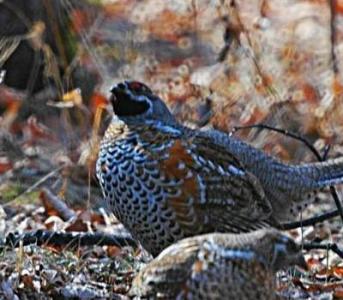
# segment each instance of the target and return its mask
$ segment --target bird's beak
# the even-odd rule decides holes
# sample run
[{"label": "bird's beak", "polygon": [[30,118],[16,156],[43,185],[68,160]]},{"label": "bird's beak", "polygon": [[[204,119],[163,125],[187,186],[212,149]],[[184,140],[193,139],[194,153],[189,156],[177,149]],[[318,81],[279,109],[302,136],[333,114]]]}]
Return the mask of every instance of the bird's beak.
[{"label": "bird's beak", "polygon": [[111,87],[110,92],[112,94],[114,94],[117,88],[117,85],[115,85]]},{"label": "bird's beak", "polygon": [[124,91],[126,89],[127,83],[127,82],[123,83],[120,83],[116,84],[111,87],[110,92],[113,94],[115,94],[121,91]]}]

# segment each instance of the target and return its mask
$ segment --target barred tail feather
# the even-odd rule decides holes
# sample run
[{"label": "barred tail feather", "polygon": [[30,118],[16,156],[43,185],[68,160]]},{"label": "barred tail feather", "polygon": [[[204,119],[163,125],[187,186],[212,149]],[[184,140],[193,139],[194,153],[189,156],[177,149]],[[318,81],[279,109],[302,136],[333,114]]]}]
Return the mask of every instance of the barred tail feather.
[{"label": "barred tail feather", "polygon": [[303,165],[296,167],[304,177],[309,179],[308,181],[310,185],[313,185],[313,188],[320,188],[332,185],[343,183],[343,156],[338,158],[329,160],[324,162],[312,163]]}]

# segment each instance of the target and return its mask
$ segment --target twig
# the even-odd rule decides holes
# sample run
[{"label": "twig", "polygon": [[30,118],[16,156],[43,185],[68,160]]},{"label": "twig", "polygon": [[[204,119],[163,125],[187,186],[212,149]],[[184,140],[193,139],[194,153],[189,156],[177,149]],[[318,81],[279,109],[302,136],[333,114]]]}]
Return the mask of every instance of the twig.
[{"label": "twig", "polygon": [[224,45],[222,49],[220,51],[218,55],[217,61],[219,62],[223,62],[225,59],[230,49],[231,43],[232,45],[231,29],[228,25],[225,30],[223,38],[224,40]]},{"label": "twig", "polygon": [[[233,9],[233,13],[235,14],[235,17],[234,17],[237,21],[238,25],[240,29],[245,35],[249,46],[252,50],[251,52],[247,51],[243,51],[245,52],[247,56],[251,58],[256,70],[262,81],[263,85],[263,86],[267,92],[268,93],[273,96],[276,100],[280,100],[281,98],[277,90],[270,86],[266,79],[266,77],[256,57],[255,52],[253,47],[253,43],[251,39],[250,35],[247,31],[242,21],[239,13],[239,9],[237,5],[236,1],[232,0],[231,5]],[[243,50],[245,50],[244,48],[243,46]]]},{"label": "twig", "polygon": [[274,131],[302,142],[305,146],[309,148],[319,161],[323,160],[322,156],[318,153],[317,149],[307,140],[301,136],[295,133],[279,128],[274,127],[264,124],[253,124],[255,125],[239,126],[234,127],[232,131],[233,133],[239,130],[246,129],[257,128],[262,129],[266,129],[272,131]]},{"label": "twig", "polygon": [[334,210],[334,211],[329,212],[321,214],[322,215],[317,216],[307,219],[299,221],[286,223],[280,224],[280,229],[285,230],[289,230],[294,229],[305,226],[311,226],[324,221],[340,215],[339,211],[338,210]]},{"label": "twig", "polygon": [[43,188],[41,194],[40,193],[40,198],[44,203],[45,201],[45,206],[51,207],[58,212],[59,216],[65,221],[67,221],[75,217],[76,217],[76,213],[71,209],[68,207],[64,201],[54,194],[47,188]]},{"label": "twig", "polygon": [[339,72],[337,64],[337,60],[335,50],[336,39],[335,20],[335,2],[337,2],[333,0],[329,0],[330,10],[330,30],[331,50],[331,54],[332,66],[334,74],[337,75]]},{"label": "twig", "polygon": [[303,249],[305,250],[320,249],[326,250],[330,250],[337,254],[339,257],[343,259],[343,250],[338,247],[336,243],[329,243],[325,244],[317,243],[306,243],[303,245]]},{"label": "twig", "polygon": [[[330,149],[330,145],[326,147],[323,155],[320,155],[316,148],[307,140],[304,137],[283,129],[273,127],[268,125],[262,124],[257,124],[253,125],[243,126],[234,127],[232,131],[233,132],[243,129],[256,128],[265,129],[277,132],[297,140],[301,142],[307,146],[319,161],[322,162],[326,160],[328,153]],[[341,202],[339,198],[336,190],[334,186],[330,186],[330,191],[340,216],[343,222],[343,210]]]},{"label": "twig", "polygon": [[324,161],[327,160],[329,152],[331,149],[331,145],[326,145],[323,152],[322,156],[322,160]]},{"label": "twig", "polygon": [[131,236],[127,235],[119,235],[100,233],[69,232],[65,233],[49,231],[45,230],[38,230],[36,231],[29,232],[22,234],[14,233],[10,233],[6,236],[5,241],[2,241],[2,246],[0,243],[0,249],[6,246],[15,248],[19,247],[21,241],[23,246],[32,244],[43,245],[59,246],[63,246],[67,245],[73,248],[79,246],[87,246],[96,245],[101,246],[108,245],[120,247],[129,246],[137,248],[137,243]]},{"label": "twig", "polygon": [[31,27],[32,23],[30,19],[27,16],[18,6],[18,5],[13,4],[12,1],[0,1],[0,5],[3,5],[15,15],[26,27],[26,29],[29,29]]},{"label": "twig", "polygon": [[[101,56],[98,52],[100,52],[94,46],[92,42],[92,38],[97,31],[101,24],[104,18],[100,14],[94,21],[87,31],[84,30],[79,33],[81,42],[93,61],[94,61],[94,65],[98,68],[99,72],[99,76],[105,81],[107,79],[111,77],[103,60]],[[66,0],[62,0],[62,5],[69,14],[72,15],[72,13],[75,9],[74,4],[70,1]]]},{"label": "twig", "polygon": [[2,205],[5,206],[3,207],[8,206],[24,195],[31,192],[36,188],[47,180],[66,166],[64,164],[50,172],[44,176],[39,180],[29,187],[23,192],[21,193],[13,199]]}]

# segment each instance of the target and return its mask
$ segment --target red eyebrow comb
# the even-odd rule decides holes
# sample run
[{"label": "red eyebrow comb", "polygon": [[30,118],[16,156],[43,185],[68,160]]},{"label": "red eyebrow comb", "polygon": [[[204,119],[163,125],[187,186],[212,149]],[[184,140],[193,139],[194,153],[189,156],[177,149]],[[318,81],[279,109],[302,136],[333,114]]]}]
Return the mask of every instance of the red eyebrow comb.
[{"label": "red eyebrow comb", "polygon": [[132,81],[134,82],[129,82],[129,84],[130,88],[136,90],[134,89],[138,89],[142,88],[143,84],[137,81]]}]

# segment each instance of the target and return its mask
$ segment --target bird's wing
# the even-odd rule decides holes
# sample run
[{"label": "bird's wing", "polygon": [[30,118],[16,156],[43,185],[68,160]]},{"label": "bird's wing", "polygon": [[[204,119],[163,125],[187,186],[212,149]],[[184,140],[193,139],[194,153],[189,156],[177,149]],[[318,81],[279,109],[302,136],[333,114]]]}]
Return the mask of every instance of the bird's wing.
[{"label": "bird's wing", "polygon": [[164,184],[164,189],[167,199],[168,206],[174,211],[178,223],[186,233],[204,232],[214,230],[232,232],[250,231],[267,225],[263,224],[271,214],[271,205],[265,197],[261,184],[255,176],[245,169],[233,155],[224,147],[215,143],[210,137],[197,134],[194,130],[182,135],[171,134],[167,137],[160,130],[155,136],[154,143],[161,144],[163,139],[169,143],[153,160],[158,160]]}]

